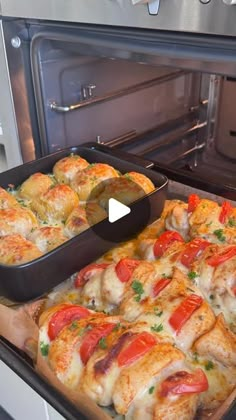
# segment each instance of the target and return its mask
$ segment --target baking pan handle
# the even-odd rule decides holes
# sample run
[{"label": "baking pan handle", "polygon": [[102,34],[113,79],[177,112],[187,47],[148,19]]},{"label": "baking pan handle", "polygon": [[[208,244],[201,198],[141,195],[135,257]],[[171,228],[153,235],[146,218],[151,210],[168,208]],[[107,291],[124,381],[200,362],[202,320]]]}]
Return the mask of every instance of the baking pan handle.
[{"label": "baking pan handle", "polygon": [[104,144],[97,143],[95,142],[87,142],[89,143],[84,143],[82,146],[92,149],[96,150],[101,151],[110,155],[118,158],[132,163],[141,166],[141,167],[150,169],[154,166],[153,162],[135,155],[109,147]]}]

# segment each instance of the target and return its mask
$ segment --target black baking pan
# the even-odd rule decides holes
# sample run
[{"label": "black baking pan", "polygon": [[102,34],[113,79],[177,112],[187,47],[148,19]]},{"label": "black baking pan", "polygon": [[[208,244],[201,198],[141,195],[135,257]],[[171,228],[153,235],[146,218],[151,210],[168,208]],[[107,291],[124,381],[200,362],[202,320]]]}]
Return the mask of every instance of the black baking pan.
[{"label": "black baking pan", "polygon": [[[22,165],[0,174],[0,186],[7,188],[9,184],[18,186],[32,174],[36,172],[49,173],[58,160],[71,154],[78,154],[91,163],[99,162],[111,165],[122,173],[133,171],[139,172],[150,178],[155,186],[155,190],[130,206],[131,213],[111,225],[107,219],[97,224],[95,229],[91,228],[78,235],[47,254],[28,263],[16,266],[0,265],[0,295],[18,302],[26,301],[40,296],[92,261],[98,258],[107,251],[116,245],[119,240],[126,240],[150,223],[159,217],[163,208],[167,192],[168,178],[164,175],[145,168],[145,164],[142,166],[132,162],[128,154],[128,161],[124,160],[125,154],[114,156],[112,149],[108,155],[107,150],[102,151],[102,145],[98,151],[91,146],[87,147],[82,145],[65,149],[42,158]],[[98,234],[106,232],[106,240]]]},{"label": "black baking pan", "polygon": [[[12,345],[6,340],[0,336],[0,359],[30,386],[35,391],[61,414],[66,420],[88,420],[88,417],[83,414],[62,394],[48,382],[36,372],[32,364],[32,361],[20,351]],[[226,413],[222,416],[222,420],[236,420],[236,402],[234,401],[228,408]]]}]

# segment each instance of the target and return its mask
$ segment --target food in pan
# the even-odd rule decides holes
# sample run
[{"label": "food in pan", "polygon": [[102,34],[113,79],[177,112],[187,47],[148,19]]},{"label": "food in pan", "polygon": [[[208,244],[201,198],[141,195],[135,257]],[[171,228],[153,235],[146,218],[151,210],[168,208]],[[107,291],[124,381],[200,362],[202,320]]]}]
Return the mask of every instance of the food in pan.
[{"label": "food in pan", "polygon": [[104,189],[98,197],[97,199],[100,205],[108,211],[108,203],[110,198],[112,197],[126,205],[128,205],[142,197],[155,189],[155,187],[153,184],[145,175],[133,172],[117,178],[110,179],[108,180]]},{"label": "food in pan", "polygon": [[124,176],[140,186],[145,192],[147,195],[155,189],[155,187],[150,179],[144,175],[143,174],[132,171],[133,172],[126,173]]},{"label": "food in pan", "polygon": [[[180,218],[172,229],[164,230],[172,217],[182,213],[185,203],[176,200],[167,203],[160,221],[147,229],[138,238],[113,250],[98,261],[85,267],[73,277],[73,288],[65,293],[64,298],[67,302],[47,309],[40,318],[40,340],[41,350],[46,347],[45,359],[58,378],[69,387],[79,392],[84,392],[101,406],[113,405],[117,413],[124,415],[127,420],[138,419],[186,419],[201,418],[200,412],[215,409],[228,397],[236,385],[236,248],[231,242],[235,227],[231,226],[231,236],[223,242],[213,243],[211,239],[193,235],[189,223]],[[228,207],[224,204],[217,207],[220,215]],[[64,302],[62,293],[58,302]],[[71,295],[74,304],[68,304]],[[234,210],[230,209],[231,218]],[[224,223],[229,223],[225,217]],[[182,228],[180,220],[184,221]],[[205,224],[204,216],[201,220]]]},{"label": "food in pan", "polygon": [[49,252],[62,244],[68,240],[68,236],[67,238],[64,233],[62,228],[58,226],[41,226],[36,229],[29,235],[28,239],[34,243],[39,249],[42,253],[46,253]]},{"label": "food in pan", "polygon": [[188,203],[180,202],[177,201],[169,210],[165,216],[165,224],[167,229],[179,231],[185,239],[197,237],[202,237],[216,243],[236,243],[236,210],[230,203],[226,201],[219,205],[214,201],[206,199],[201,199],[197,194],[191,194],[188,199]]},{"label": "food in pan", "polygon": [[37,198],[48,191],[50,188],[54,186],[54,182],[52,178],[52,177],[49,176],[41,173],[35,173],[22,183],[19,189],[18,194],[20,198],[31,200]]},{"label": "food in pan", "polygon": [[0,211],[0,236],[3,236],[17,233],[23,236],[27,237],[33,229],[37,227],[38,223],[36,217],[32,211],[26,208],[16,207],[12,208],[7,208]]},{"label": "food in pan", "polygon": [[[155,188],[152,182],[144,175],[134,172],[123,175],[109,165],[101,163],[94,163],[90,164],[83,158],[77,155],[72,154],[56,162],[53,168],[53,174],[46,174],[39,172],[31,175],[20,185],[9,185],[9,192],[0,187],[0,236],[12,234],[20,234],[37,245],[41,252],[45,254],[75,236],[107,217],[105,209],[100,205],[97,197],[106,186],[105,181],[117,180],[116,186],[122,199],[129,198],[129,204],[141,196],[150,192]],[[93,198],[90,194],[95,187],[96,193]],[[135,183],[130,182],[131,178]],[[107,197],[107,192],[103,194]]]},{"label": "food in pan", "polygon": [[104,181],[111,178],[118,177],[119,173],[114,168],[107,164],[99,163],[95,163],[90,165],[82,171],[78,172],[73,179],[70,185],[78,194],[81,201],[85,201],[88,200],[91,193],[97,186],[96,193],[99,194],[99,189],[98,185]]},{"label": "food in pan", "polygon": [[66,304],[51,308],[44,314],[40,321],[40,345],[41,351],[46,357],[50,367],[61,381],[69,387],[76,390],[84,392],[99,404],[106,407],[113,403],[117,413],[125,415],[131,419],[143,419],[145,414],[152,418],[169,419],[172,412],[173,418],[180,418],[193,419],[200,401],[200,394],[208,389],[208,379],[202,368],[190,366],[184,353],[162,337],[161,333],[151,328],[147,322],[138,322],[128,323],[119,316],[105,316],[99,313],[95,313],[79,306]]},{"label": "food in pan", "polygon": [[[224,322],[219,326],[222,320],[217,319],[199,332],[197,328],[197,318],[205,316],[204,301],[183,320],[184,311],[177,308],[179,312],[178,318],[173,307],[165,313],[166,321],[159,321],[161,309],[166,310],[166,306],[157,307],[161,299],[144,311],[144,317],[128,322],[121,315],[108,316],[77,305],[63,304],[50,308],[42,314],[40,321],[39,345],[42,354],[57,377],[67,386],[79,392],[84,392],[101,406],[109,406],[113,404],[118,414],[123,414],[129,419],[142,419],[145,414],[151,419],[162,418],[169,419],[171,413],[173,419],[182,418],[191,419],[195,417],[198,408],[205,409],[213,408],[228,396],[235,384],[236,365],[235,356],[235,343]],[[177,320],[186,331],[182,335],[182,340],[190,334],[195,341],[188,352],[173,340]],[[164,303],[171,302],[173,289]],[[194,327],[195,336],[190,329]],[[204,347],[205,337],[207,343]],[[184,407],[184,418],[182,411]]]},{"label": "food in pan", "polygon": [[41,220],[51,223],[60,222],[65,222],[65,221],[73,210],[73,209],[77,207],[79,203],[79,199],[77,194],[67,185],[59,184],[50,189],[45,193],[40,196],[31,202],[31,207],[36,213]]},{"label": "food in pan", "polygon": [[19,204],[15,197],[13,196],[5,190],[4,189],[0,187],[0,210],[4,210],[5,209],[14,207],[19,206]]},{"label": "food in pan", "polygon": [[59,160],[54,166],[53,169],[53,173],[58,183],[70,184],[73,179],[77,173],[77,172],[82,170],[86,168],[89,164],[85,159],[77,155],[73,154],[69,156]]},{"label": "food in pan", "polygon": [[74,209],[71,213],[66,221],[64,230],[66,235],[71,238],[79,234],[87,229],[91,226],[101,221],[107,217],[107,214],[105,210],[95,202],[89,202],[84,206],[79,206]]},{"label": "food in pan", "polygon": [[156,239],[146,239],[140,242],[138,247],[141,256],[146,259],[151,261],[156,260],[156,267],[159,273],[163,272],[164,266],[166,275],[170,275],[175,267],[180,268],[182,272],[186,273],[194,284],[200,288],[204,296],[212,305],[216,313],[223,312],[227,320],[236,322],[236,251],[236,245],[220,245],[214,244],[202,238],[195,238],[188,242],[184,242],[183,238],[178,232],[172,231],[165,231]]},{"label": "food in pan", "polygon": [[0,237],[0,263],[8,265],[17,265],[25,263],[33,260],[43,255],[35,244],[26,239],[22,236],[18,234],[13,234],[8,236]]}]

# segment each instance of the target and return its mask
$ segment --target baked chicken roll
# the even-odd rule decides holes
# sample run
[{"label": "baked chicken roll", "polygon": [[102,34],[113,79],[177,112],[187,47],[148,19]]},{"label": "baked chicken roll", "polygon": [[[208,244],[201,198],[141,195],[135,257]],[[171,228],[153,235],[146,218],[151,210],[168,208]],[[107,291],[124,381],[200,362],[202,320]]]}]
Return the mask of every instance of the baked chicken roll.
[{"label": "baked chicken roll", "polygon": [[65,222],[68,217],[73,210],[73,209],[77,207],[79,203],[79,199],[77,194],[68,185],[64,185],[60,184],[55,186],[31,202],[31,208],[35,211],[41,220],[50,223]]},{"label": "baked chicken roll", "polygon": [[[126,205],[128,205],[132,203],[146,195],[145,185],[148,193],[155,188],[151,181],[146,177],[141,174],[132,173],[138,177],[140,174],[141,180],[143,176],[143,187],[129,176],[129,174],[127,174],[118,178],[114,178],[107,181],[104,191],[99,195],[97,199],[100,205],[108,211],[108,202],[111,197],[121,202]],[[151,185],[148,189],[146,184],[149,185],[149,181]]]},{"label": "baked chicken roll", "polygon": [[67,236],[71,238],[79,234],[93,225],[101,221],[107,217],[107,214],[105,210],[95,202],[89,202],[84,206],[80,206],[80,205],[73,210],[66,221],[64,231]]},{"label": "baked chicken roll", "polygon": [[68,240],[68,238],[63,234],[63,230],[61,227],[51,226],[44,226],[36,229],[29,235],[29,240],[30,240],[39,248],[42,253],[46,253],[54,249],[62,244]]},{"label": "baked chicken roll", "polygon": [[85,201],[89,199],[92,191],[97,187],[95,191],[97,196],[101,191],[98,184],[101,184],[101,189],[103,189],[104,185],[103,181],[112,178],[119,176],[118,172],[112,167],[106,164],[100,163],[95,163],[90,165],[82,171],[78,172],[73,179],[71,183],[71,187],[77,192],[81,201]]},{"label": "baked chicken roll", "polygon": [[86,160],[78,155],[73,154],[69,156],[61,159],[54,165],[53,169],[53,173],[58,183],[70,184],[73,179],[77,173],[77,172],[82,170],[86,168],[89,164]]},{"label": "baked chicken roll", "polygon": [[7,235],[9,236],[0,237],[0,263],[8,265],[17,265],[25,263],[33,260],[43,255],[42,254],[35,244],[34,244],[20,235],[19,234]]},{"label": "baked chicken roll", "polygon": [[0,187],[0,209],[5,209],[14,207],[19,206],[19,204],[15,197],[4,189]]},{"label": "baked chicken roll", "polygon": [[143,174],[136,172],[132,171],[125,174],[124,176],[140,186],[144,191],[147,195],[155,189],[155,187],[153,183],[148,177]]},{"label": "baked chicken roll", "polygon": [[3,210],[0,210],[0,236],[3,236],[13,234],[19,234],[26,237],[30,234],[32,230],[36,228],[38,224],[37,220],[33,212],[26,208],[17,207],[13,208],[7,208]]},{"label": "baked chicken roll", "polygon": [[49,188],[53,187],[55,183],[51,176],[41,173],[35,173],[32,175],[22,183],[19,189],[18,193],[20,198],[31,200],[37,198],[48,191],[50,189]]}]

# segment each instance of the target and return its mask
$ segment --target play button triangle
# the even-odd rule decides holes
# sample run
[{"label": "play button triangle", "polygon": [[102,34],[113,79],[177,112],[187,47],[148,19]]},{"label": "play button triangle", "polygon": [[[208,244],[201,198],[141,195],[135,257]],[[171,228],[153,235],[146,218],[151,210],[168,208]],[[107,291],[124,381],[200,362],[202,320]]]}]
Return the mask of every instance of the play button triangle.
[{"label": "play button triangle", "polygon": [[123,204],[119,201],[113,198],[110,198],[108,202],[108,219],[110,223],[113,223],[117,221],[127,215],[131,212],[131,209],[127,206]]}]

